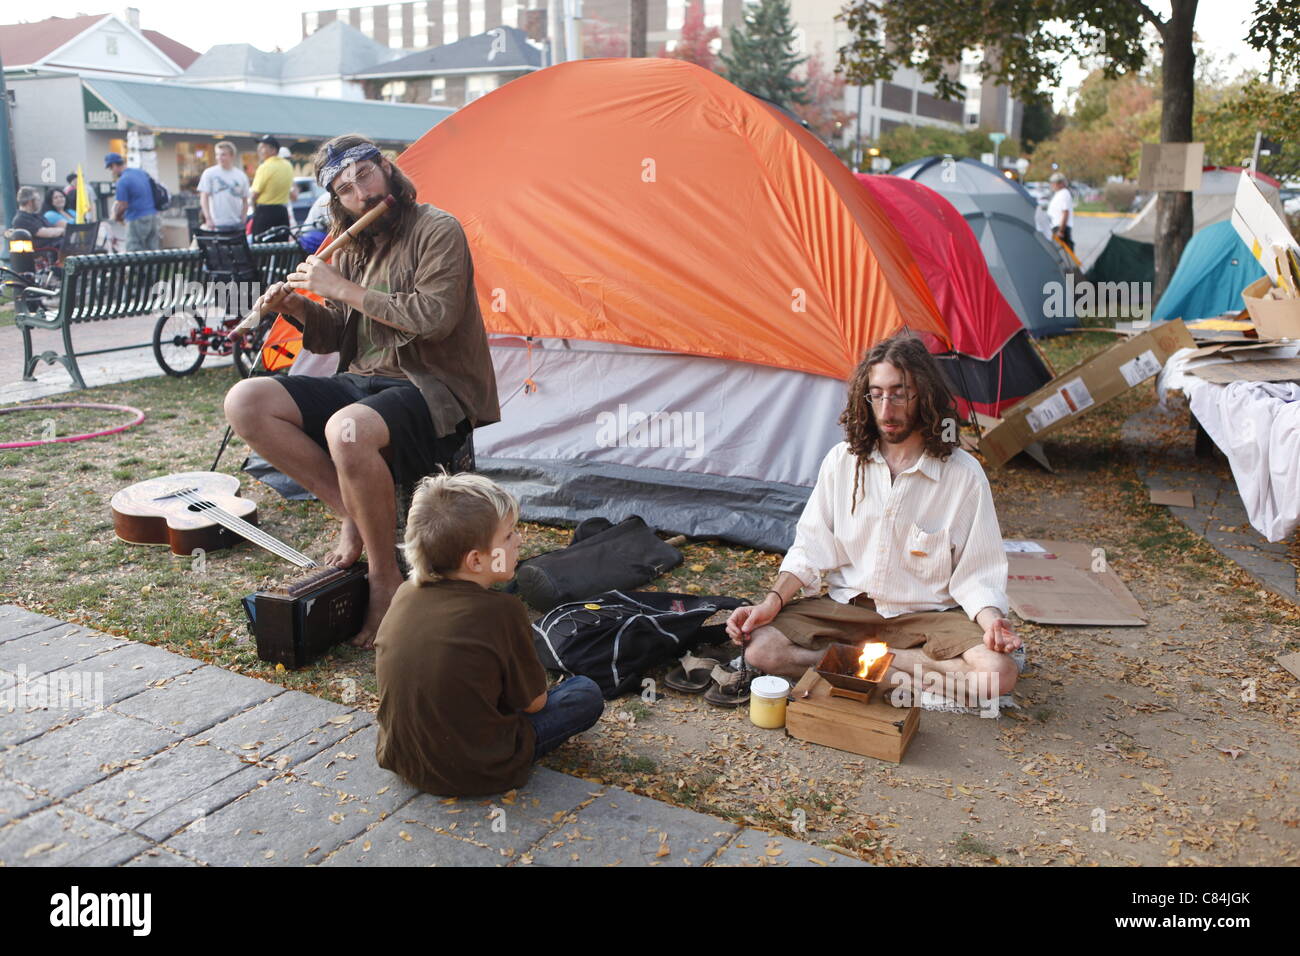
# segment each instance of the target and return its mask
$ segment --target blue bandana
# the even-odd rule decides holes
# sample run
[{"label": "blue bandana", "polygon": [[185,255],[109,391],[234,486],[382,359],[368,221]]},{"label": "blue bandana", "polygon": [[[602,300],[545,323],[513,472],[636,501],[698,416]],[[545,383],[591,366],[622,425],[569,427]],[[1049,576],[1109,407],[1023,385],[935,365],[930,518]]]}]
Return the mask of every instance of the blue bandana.
[{"label": "blue bandana", "polygon": [[360,161],[381,159],[381,154],[378,148],[372,144],[364,143],[340,152],[331,147],[328,152],[326,161],[321,170],[318,179],[321,186],[328,189],[331,182],[343,169]]}]

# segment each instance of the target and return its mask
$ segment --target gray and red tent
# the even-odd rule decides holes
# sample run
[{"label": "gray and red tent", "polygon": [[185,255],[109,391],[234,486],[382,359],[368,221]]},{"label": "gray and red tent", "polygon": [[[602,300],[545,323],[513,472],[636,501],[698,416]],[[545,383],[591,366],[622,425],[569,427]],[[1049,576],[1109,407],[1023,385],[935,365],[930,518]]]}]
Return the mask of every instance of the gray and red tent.
[{"label": "gray and red tent", "polygon": [[973,409],[987,415],[1000,416],[1001,412],[1052,379],[1052,373],[1031,341],[1026,328],[999,289],[989,271],[980,244],[963,215],[939,193],[914,180],[890,176],[857,174],[857,179],[882,206],[908,246],[951,332],[954,346],[950,352],[935,336],[923,335],[950,381],[963,416]]}]

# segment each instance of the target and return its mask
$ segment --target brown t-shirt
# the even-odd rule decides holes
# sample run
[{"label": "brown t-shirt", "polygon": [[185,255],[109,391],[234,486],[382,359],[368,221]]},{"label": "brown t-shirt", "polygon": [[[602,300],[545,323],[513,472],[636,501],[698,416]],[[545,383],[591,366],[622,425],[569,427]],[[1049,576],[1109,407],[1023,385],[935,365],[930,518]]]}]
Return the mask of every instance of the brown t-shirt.
[{"label": "brown t-shirt", "polygon": [[534,649],[527,612],[519,598],[466,581],[442,580],[421,586],[403,582],[380,626],[376,642],[376,670],[379,693],[377,762],[426,792],[451,796],[478,796],[498,793],[522,785],[528,776],[536,742],[532,725],[522,711],[546,689],[546,676]]}]

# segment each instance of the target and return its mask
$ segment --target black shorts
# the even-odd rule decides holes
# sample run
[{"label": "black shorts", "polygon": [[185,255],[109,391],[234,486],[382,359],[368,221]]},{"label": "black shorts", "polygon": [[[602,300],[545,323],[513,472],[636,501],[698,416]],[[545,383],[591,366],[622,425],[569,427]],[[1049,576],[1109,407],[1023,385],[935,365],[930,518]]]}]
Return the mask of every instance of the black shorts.
[{"label": "black shorts", "polygon": [[452,460],[470,432],[469,420],[462,420],[453,434],[445,436],[437,435],[425,400],[417,387],[408,380],[348,373],[326,377],[306,375],[276,377],[299,408],[305,432],[328,452],[325,430],[328,420],[341,409],[352,404],[360,404],[375,410],[385,422],[390,436],[386,457],[395,482],[400,486],[411,484],[443,467],[451,470]]},{"label": "black shorts", "polygon": [[261,204],[255,207],[253,221],[252,234],[257,235],[275,226],[291,226],[287,207],[283,205]]}]

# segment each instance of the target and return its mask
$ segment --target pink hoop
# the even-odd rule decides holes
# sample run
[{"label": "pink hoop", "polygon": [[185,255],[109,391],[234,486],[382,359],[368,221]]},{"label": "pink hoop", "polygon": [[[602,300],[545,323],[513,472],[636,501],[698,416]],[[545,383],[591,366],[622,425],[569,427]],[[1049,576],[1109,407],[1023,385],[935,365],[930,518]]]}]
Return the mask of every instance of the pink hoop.
[{"label": "pink hoop", "polygon": [[22,405],[0,408],[0,414],[26,411],[83,408],[134,413],[137,417],[128,423],[100,431],[39,441],[12,442],[0,443],[0,449],[10,449],[40,446],[60,442],[71,442],[109,435],[124,431],[139,424],[145,420],[145,413],[134,407],[122,405],[87,403],[57,403],[53,404]]}]

